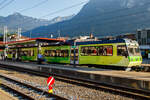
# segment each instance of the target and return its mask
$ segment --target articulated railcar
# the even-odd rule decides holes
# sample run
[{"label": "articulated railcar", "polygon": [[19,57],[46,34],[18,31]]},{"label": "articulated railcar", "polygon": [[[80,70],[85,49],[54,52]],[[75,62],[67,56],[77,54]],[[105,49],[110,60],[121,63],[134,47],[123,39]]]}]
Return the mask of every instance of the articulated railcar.
[{"label": "articulated railcar", "polygon": [[117,39],[115,40],[109,40],[95,41],[91,41],[77,42],[79,41],[71,42],[70,41],[68,42],[63,44],[47,45],[42,46],[39,48],[38,46],[32,47],[28,47],[24,48],[24,47],[19,48],[19,46],[16,50],[16,48],[9,49],[8,52],[9,58],[12,58],[13,53],[14,54],[18,56],[15,58],[18,58],[24,61],[24,60],[31,61],[37,61],[37,57],[38,53],[39,53],[43,55],[46,62],[55,63],[77,64],[82,65],[96,65],[111,66],[130,67],[140,66],[142,62],[142,57],[140,53],[139,46],[137,42],[132,40],[126,39]]},{"label": "articulated railcar", "polygon": [[41,54],[45,56],[44,57],[47,62],[54,63],[64,63],[69,64],[70,62],[70,46],[66,46],[68,45],[64,46],[50,46],[42,47],[41,50]]},{"label": "articulated railcar", "polygon": [[140,66],[142,62],[142,57],[140,53],[139,46],[137,42],[132,40],[124,39],[119,39],[117,40],[100,41],[86,42],[81,42],[77,43],[79,52],[78,63],[81,64],[87,64],[98,65],[115,66],[131,67],[136,66]]}]

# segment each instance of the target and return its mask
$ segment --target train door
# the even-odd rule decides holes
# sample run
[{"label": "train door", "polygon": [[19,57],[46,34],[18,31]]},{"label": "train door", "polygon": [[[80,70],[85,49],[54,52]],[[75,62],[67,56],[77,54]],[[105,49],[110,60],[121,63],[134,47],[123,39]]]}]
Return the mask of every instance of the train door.
[{"label": "train door", "polygon": [[21,50],[22,49],[18,48],[16,50],[16,60],[19,61],[21,60]]},{"label": "train door", "polygon": [[79,47],[77,46],[71,46],[71,50],[70,59],[70,64],[79,64]]}]

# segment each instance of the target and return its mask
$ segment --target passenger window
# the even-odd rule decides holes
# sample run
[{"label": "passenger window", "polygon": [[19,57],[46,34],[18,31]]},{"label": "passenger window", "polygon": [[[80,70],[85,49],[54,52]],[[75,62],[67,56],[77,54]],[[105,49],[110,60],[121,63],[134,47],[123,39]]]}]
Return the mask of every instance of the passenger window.
[{"label": "passenger window", "polygon": [[61,57],[68,57],[69,55],[69,51],[68,50],[64,50],[64,56]]},{"label": "passenger window", "polygon": [[81,47],[81,55],[83,56],[87,56],[88,54],[88,47]]},{"label": "passenger window", "polygon": [[101,56],[103,55],[103,46],[99,46],[101,47],[98,47],[98,55]]},{"label": "passenger window", "polygon": [[111,46],[103,46],[103,55],[106,56],[112,56],[113,54],[113,47]]},{"label": "passenger window", "polygon": [[31,50],[31,56],[34,56],[34,50]]},{"label": "passenger window", "polygon": [[125,45],[120,45],[118,46],[117,47],[117,55],[120,56],[127,56],[127,49]]},{"label": "passenger window", "polygon": [[81,56],[112,56],[113,54],[113,46],[91,46],[87,47],[81,47]]},{"label": "passenger window", "polygon": [[44,54],[46,57],[50,54],[48,54],[48,50],[46,50],[45,49]]},{"label": "passenger window", "polygon": [[98,51],[97,50],[96,46],[92,47],[89,47],[90,52],[91,50],[90,55],[95,56],[97,56]]},{"label": "passenger window", "polygon": [[45,50],[44,55],[48,57],[68,57],[69,55],[69,51],[67,50]]}]

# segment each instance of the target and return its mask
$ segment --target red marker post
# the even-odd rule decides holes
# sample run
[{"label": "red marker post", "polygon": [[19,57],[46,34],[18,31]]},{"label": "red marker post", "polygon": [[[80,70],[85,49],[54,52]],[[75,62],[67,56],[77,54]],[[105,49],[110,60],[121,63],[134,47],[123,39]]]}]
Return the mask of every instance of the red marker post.
[{"label": "red marker post", "polygon": [[47,84],[49,88],[49,93],[53,93],[52,85],[54,84],[55,80],[52,76],[50,76],[47,81]]}]

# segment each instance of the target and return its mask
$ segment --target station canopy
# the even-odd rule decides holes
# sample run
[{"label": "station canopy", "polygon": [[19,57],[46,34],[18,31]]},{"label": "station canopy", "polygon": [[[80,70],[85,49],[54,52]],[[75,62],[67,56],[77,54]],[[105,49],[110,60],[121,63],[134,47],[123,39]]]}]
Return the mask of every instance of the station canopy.
[{"label": "station canopy", "polygon": [[43,45],[47,44],[46,45],[57,43],[60,42],[65,42],[65,40],[64,39],[60,39],[48,38],[32,38],[30,39],[15,41],[11,41],[6,43],[7,46],[8,44],[8,48],[10,46],[11,47],[15,47],[13,46],[18,47],[31,46],[36,46],[40,43]]},{"label": "station canopy", "polygon": [[0,50],[4,49],[5,47],[5,43],[0,41]]}]

